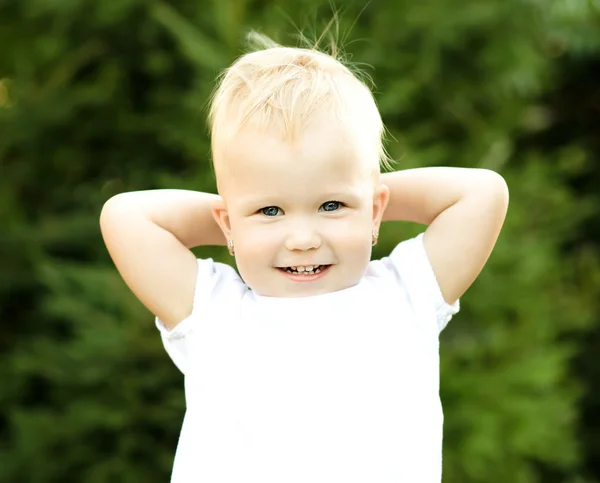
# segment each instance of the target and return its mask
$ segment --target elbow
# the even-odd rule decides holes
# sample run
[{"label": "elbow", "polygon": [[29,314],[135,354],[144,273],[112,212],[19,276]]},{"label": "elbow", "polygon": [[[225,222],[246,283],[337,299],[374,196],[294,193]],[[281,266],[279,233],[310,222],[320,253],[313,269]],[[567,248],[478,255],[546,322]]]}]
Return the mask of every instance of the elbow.
[{"label": "elbow", "polygon": [[488,197],[494,199],[498,204],[508,206],[509,200],[509,189],[505,179],[498,173],[494,171],[486,169],[481,169],[480,172],[481,178],[478,182],[479,187],[483,190]]},{"label": "elbow", "polygon": [[484,178],[480,184],[480,192],[479,196],[480,200],[487,200],[484,204],[487,208],[489,215],[497,219],[502,223],[506,217],[508,211],[509,199],[509,188],[504,178],[499,174],[490,170],[484,170]]}]

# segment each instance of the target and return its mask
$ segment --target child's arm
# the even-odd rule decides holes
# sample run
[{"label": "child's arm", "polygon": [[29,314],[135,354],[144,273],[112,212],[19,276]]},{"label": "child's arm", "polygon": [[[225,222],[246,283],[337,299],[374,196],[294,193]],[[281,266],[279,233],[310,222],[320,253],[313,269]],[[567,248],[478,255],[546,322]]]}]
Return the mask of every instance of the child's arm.
[{"label": "child's arm", "polygon": [[125,282],[142,303],[168,327],[172,328],[191,313],[197,268],[196,256],[188,249],[202,245],[222,245],[226,243],[222,232],[211,214],[211,203],[221,198],[216,195],[184,190],[152,190],[125,193],[117,195],[105,203],[100,218],[100,226],[106,246],[118,270]]},{"label": "child's arm", "polygon": [[390,200],[383,217],[383,221],[400,220],[411,221],[429,225],[424,235],[424,243],[427,254],[446,302],[451,304],[460,298],[480,273],[491,253],[501,230],[507,211],[509,198],[507,185],[502,177],[493,171],[478,169],[435,167],[406,170],[382,174],[381,180],[390,189]]}]

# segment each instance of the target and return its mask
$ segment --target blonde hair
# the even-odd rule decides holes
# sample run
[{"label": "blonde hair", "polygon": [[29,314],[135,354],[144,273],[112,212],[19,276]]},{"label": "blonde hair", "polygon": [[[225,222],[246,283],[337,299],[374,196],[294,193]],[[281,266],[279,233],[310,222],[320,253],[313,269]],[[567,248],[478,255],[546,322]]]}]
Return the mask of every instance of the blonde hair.
[{"label": "blonde hair", "polygon": [[294,144],[309,124],[319,115],[327,113],[334,114],[356,130],[353,136],[361,136],[367,162],[372,162],[379,172],[380,164],[389,169],[390,161],[383,144],[385,129],[371,91],[360,77],[362,73],[354,68],[354,72],[345,66],[336,46],[332,43],[331,53],[322,52],[314,45],[306,48],[281,46],[266,36],[251,31],[248,39],[261,48],[245,54],[236,61],[219,76],[216,89],[211,99],[208,121],[211,133],[211,142],[214,160],[217,155],[219,147],[227,145],[239,130],[248,125],[265,132],[278,134],[287,142]]}]

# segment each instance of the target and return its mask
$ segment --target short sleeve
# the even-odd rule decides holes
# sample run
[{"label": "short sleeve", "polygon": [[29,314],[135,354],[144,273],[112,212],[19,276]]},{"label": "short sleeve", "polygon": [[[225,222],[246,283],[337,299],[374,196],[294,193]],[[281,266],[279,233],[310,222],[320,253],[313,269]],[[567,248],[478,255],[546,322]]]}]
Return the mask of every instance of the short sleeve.
[{"label": "short sleeve", "polygon": [[155,324],[160,333],[163,344],[167,353],[181,372],[185,374],[189,339],[196,326],[203,321],[203,316],[210,313],[210,305],[219,294],[228,287],[242,286],[243,282],[235,270],[230,266],[226,264],[215,262],[211,259],[197,259],[198,266],[194,292],[192,313],[171,330],[167,329],[164,323],[156,316]]},{"label": "short sleeve", "polygon": [[423,240],[423,232],[417,237],[401,242],[383,262],[395,271],[398,275],[400,280],[410,299],[414,309],[427,317],[434,317],[437,323],[438,333],[442,331],[451,319],[461,308],[458,300],[451,305],[445,301],[426,252]]}]

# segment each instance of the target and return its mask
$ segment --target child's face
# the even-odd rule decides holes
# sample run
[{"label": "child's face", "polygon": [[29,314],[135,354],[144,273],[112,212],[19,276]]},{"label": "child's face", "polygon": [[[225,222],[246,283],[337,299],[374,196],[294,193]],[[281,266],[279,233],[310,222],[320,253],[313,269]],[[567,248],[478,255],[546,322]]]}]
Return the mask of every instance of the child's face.
[{"label": "child's face", "polygon": [[[260,295],[275,297],[300,297],[329,293],[356,285],[364,273],[370,260],[373,230],[377,231],[388,199],[388,188],[375,182],[372,168],[360,160],[360,150],[352,138],[341,128],[321,123],[308,130],[296,148],[274,138],[259,136],[249,130],[242,132],[216,162],[219,187],[224,203],[215,206],[214,213],[227,238],[234,242],[237,267],[246,284]],[[289,267],[304,267],[304,273],[289,274]],[[312,273],[306,276],[307,268],[312,267]]]}]

